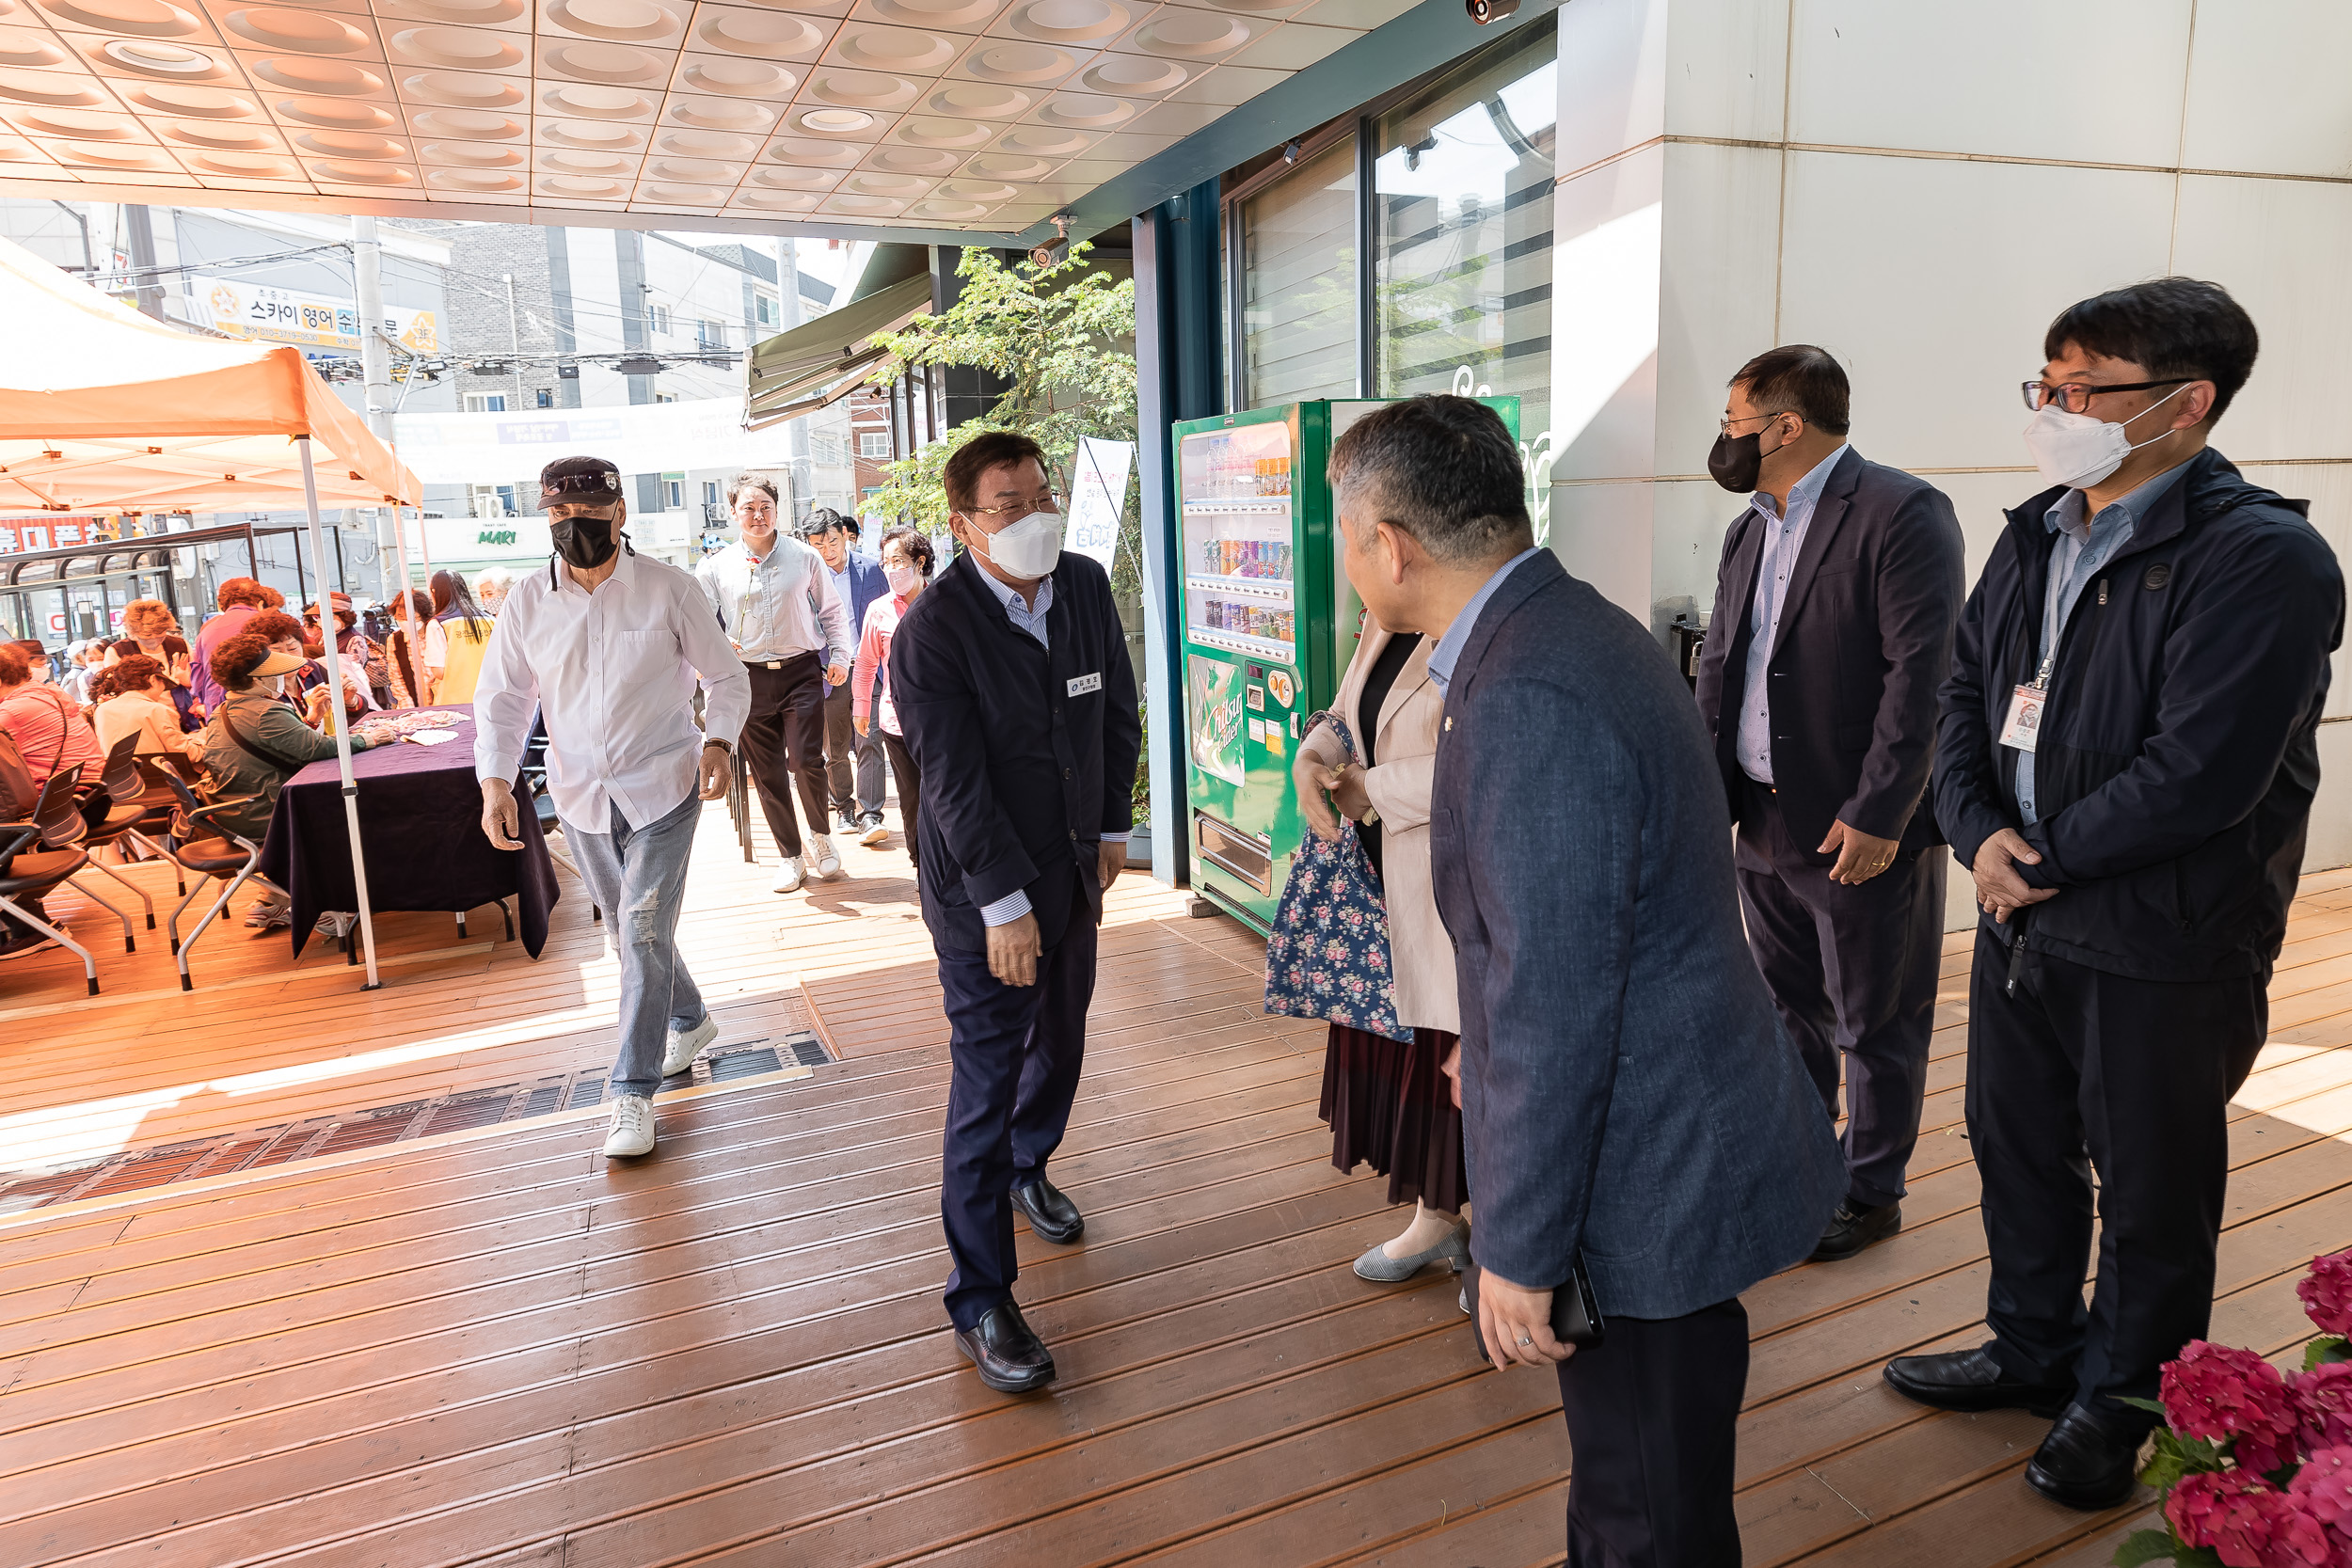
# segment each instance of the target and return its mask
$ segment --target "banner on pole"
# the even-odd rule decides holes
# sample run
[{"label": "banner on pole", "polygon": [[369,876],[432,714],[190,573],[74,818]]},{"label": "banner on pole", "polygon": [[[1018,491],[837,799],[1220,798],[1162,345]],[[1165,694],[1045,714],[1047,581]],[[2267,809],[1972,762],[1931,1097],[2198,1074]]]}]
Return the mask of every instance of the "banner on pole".
[{"label": "banner on pole", "polygon": [[1081,437],[1074,467],[1066,548],[1095,560],[1107,573],[1112,569],[1120,537],[1124,498],[1136,451],[1135,443]]}]

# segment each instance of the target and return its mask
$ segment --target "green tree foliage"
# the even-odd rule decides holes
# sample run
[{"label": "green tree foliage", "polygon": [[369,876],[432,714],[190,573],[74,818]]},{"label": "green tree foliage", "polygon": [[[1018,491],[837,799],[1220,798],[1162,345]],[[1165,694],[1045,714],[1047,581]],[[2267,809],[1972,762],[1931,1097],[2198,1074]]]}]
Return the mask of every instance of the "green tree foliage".
[{"label": "green tree foliage", "polygon": [[[940,477],[947,459],[961,444],[986,430],[1009,430],[1031,436],[1047,451],[1057,485],[1068,485],[1081,436],[1134,442],[1137,427],[1134,285],[1087,262],[1091,246],[1080,241],[1063,260],[1043,268],[1025,258],[1009,264],[990,250],[966,248],[958,264],[964,290],[946,313],[916,318],[903,330],[871,340],[890,355],[876,376],[886,382],[913,366],[972,367],[993,372],[1010,384],[985,417],[959,425],[912,457],[884,467],[890,482],[864,503],[868,513],[902,516],[931,533],[946,532],[947,506]],[[1134,474],[1122,508],[1122,541],[1113,585],[1122,593],[1136,590],[1140,533]]]}]

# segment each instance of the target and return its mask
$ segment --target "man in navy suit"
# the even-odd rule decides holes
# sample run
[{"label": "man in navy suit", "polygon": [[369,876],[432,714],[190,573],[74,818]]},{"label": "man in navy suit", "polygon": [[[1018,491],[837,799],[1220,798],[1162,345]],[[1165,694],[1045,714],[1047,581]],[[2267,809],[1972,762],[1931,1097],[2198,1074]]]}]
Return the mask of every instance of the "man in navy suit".
[{"label": "man in navy suit", "polygon": [[[1567,1561],[1576,1568],[1719,1568],[1740,1561],[1732,1501],[1736,1429],[1749,1359],[1741,1291],[1808,1255],[1846,1185],[1832,1126],[1746,950],[1724,831],[1724,790],[1687,688],[1649,632],[1534,545],[1515,442],[1492,410],[1469,399],[1437,396],[1388,405],[1350,426],[1330,457],[1348,578],[1381,626],[1436,639],[1427,668],[1445,694],[1431,803],[1434,893],[1455,951],[1462,1029],[1455,1071],[1476,1218],[1480,1332],[1501,1365],[1555,1369],[1575,1458],[1567,1504]],[[1582,1265],[1606,1324],[1604,1340],[1579,1350],[1553,1338],[1551,1298]]]},{"label": "man in navy suit", "polygon": [[1733,377],[1709,471],[1750,503],[1727,531],[1696,691],[1738,830],[1735,863],[1754,958],[1822,1097],[1835,1115],[1843,1066],[1849,1191],[1813,1256],[1820,1262],[1849,1258],[1897,1231],[1924,1100],[1944,927],[1947,856],[1926,792],[1936,728],[1936,693],[1946,674],[1963,593],[1963,538],[1950,500],[1925,481],[1863,458],[1848,440],[1849,382],[1826,350],[1797,343],[1759,354]]},{"label": "man in navy suit", "polygon": [[[858,737],[852,723],[853,696],[848,681],[825,688],[826,767],[831,807],[840,832],[870,847],[881,844],[887,836],[882,813],[884,756],[878,732]],[[889,588],[878,562],[855,552],[855,526],[831,508],[816,508],[803,525],[803,536],[818,552],[837,597],[849,611],[849,638],[853,654],[862,634],[866,609],[874,600],[888,596]]]},{"label": "man in navy suit", "polygon": [[1021,1393],[1052,1381],[1055,1363],[1013,1300],[1016,1207],[1041,1239],[1067,1244],[1084,1230],[1079,1210],[1046,1178],[1046,1164],[1063,1137],[1080,1074],[1103,895],[1124,863],[1141,727],[1124,635],[1103,567],[1060,549],[1064,519],[1040,448],[1025,436],[993,431],[970,439],[947,461],[943,477],[961,554],[905,614],[893,639],[888,668],[898,716],[923,779],[918,885],[924,918],[933,938],[951,1037],[952,1076],[945,1140],[942,1212],[953,1269],[945,1298],[960,1347],[991,1388]]}]

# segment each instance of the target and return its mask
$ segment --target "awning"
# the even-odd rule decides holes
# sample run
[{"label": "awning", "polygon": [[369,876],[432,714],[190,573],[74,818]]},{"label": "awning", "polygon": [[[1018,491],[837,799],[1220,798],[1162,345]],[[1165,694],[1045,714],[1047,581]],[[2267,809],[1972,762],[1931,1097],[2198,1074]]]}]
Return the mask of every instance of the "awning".
[{"label": "awning", "polygon": [[744,420],[746,428],[756,429],[829,405],[865,382],[870,370],[887,356],[868,341],[875,334],[897,330],[931,309],[931,283],[927,274],[909,277],[843,306],[817,319],[755,344],[751,350]]},{"label": "awning", "polygon": [[115,511],[161,512],[298,507],[306,504],[299,437],[310,438],[319,500],[329,505],[418,504],[418,484],[292,346],[199,338],[152,321],[8,241],[0,240],[0,319],[8,322],[8,353],[0,363],[0,508],[56,512]]}]

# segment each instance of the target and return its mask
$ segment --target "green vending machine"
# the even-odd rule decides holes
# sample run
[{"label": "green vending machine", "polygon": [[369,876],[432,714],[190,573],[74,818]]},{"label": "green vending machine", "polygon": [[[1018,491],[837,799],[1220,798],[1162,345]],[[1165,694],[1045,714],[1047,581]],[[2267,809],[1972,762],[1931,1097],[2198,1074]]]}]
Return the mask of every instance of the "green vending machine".
[{"label": "green vending machine", "polygon": [[[1304,830],[1291,784],[1291,769],[1310,716],[1329,705],[1357,642],[1361,610],[1340,564],[1343,548],[1325,471],[1331,441],[1381,401],[1327,399],[1173,424],[1181,513],[1188,801],[1198,892],[1262,932],[1270,932],[1285,877]],[[1517,435],[1518,399],[1487,400]]]}]

